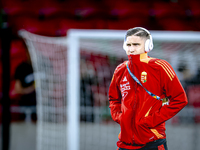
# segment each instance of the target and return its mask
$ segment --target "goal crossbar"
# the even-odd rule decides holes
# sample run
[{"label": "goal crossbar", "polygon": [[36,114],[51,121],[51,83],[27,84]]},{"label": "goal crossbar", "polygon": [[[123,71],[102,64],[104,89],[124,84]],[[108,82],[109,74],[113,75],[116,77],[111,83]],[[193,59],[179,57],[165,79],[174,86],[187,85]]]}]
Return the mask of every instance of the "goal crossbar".
[{"label": "goal crossbar", "polygon": [[[70,29],[67,34],[68,38],[72,37],[80,39],[80,38],[95,39],[95,38],[99,39],[103,38],[104,39],[110,39],[108,38],[117,39],[123,39],[125,35],[126,31],[124,30],[90,30],[74,29]],[[160,41],[174,41],[183,42],[187,41],[188,42],[190,41],[195,42],[199,42],[200,40],[200,32],[194,31],[150,31],[151,34],[153,38],[153,40]],[[173,34],[173,39],[172,37]]]}]

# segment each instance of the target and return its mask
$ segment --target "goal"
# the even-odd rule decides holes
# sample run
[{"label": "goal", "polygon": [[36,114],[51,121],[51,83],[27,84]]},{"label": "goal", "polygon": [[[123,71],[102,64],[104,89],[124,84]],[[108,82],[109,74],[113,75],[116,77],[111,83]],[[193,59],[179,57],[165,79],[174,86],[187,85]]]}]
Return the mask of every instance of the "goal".
[{"label": "goal", "polygon": [[[112,75],[117,65],[127,59],[123,46],[123,42],[126,31],[112,30],[69,30],[66,37],[48,37],[36,35],[25,31],[18,32],[24,39],[28,47],[32,62],[36,81],[37,107],[37,150],[45,150],[49,149],[64,150],[86,150],[117,149],[116,144],[120,130],[120,126],[111,119],[107,94]],[[172,65],[184,87],[190,93],[195,91],[190,91],[190,86],[199,86],[197,82],[193,83],[192,81],[196,76],[200,68],[199,64],[200,48],[200,32],[181,32],[159,31],[151,31],[154,43],[154,49],[148,55],[166,60]],[[194,103],[189,103],[188,107],[183,109],[177,116],[167,122],[168,131],[167,129],[169,149],[181,149],[185,149],[189,146],[197,149],[199,137],[197,132],[193,132],[193,129],[199,128],[198,123],[198,115],[199,107],[196,107],[195,98],[191,95],[190,100]],[[191,138],[195,137],[192,141],[182,138],[191,131]],[[182,128],[176,128],[175,124],[179,124]],[[183,126],[186,124],[191,126]]]}]

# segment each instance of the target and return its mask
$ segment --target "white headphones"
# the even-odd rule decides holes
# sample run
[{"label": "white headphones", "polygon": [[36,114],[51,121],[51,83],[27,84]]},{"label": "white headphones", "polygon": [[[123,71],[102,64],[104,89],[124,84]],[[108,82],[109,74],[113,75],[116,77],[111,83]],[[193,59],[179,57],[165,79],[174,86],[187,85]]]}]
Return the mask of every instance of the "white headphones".
[{"label": "white headphones", "polygon": [[[140,27],[136,27],[132,29],[141,29],[145,31],[149,34],[150,38],[151,39],[147,39],[145,43],[145,52],[150,52],[153,48],[153,42],[152,37],[150,33],[147,29]],[[124,41],[123,45],[123,49],[126,51],[127,50],[126,39],[126,35]]]}]

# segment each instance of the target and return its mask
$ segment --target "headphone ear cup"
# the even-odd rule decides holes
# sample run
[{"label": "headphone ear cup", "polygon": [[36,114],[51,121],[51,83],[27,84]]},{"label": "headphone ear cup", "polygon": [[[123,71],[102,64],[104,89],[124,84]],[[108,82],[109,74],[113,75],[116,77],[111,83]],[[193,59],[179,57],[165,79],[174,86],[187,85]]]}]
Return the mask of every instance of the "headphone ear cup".
[{"label": "headphone ear cup", "polygon": [[150,39],[147,39],[145,43],[145,52],[149,52],[150,50]]},{"label": "headphone ear cup", "polygon": [[153,50],[153,42],[151,34],[150,36],[150,40],[149,47],[149,51]]},{"label": "headphone ear cup", "polygon": [[126,41],[124,41],[123,46],[123,48],[126,52],[127,48]]}]

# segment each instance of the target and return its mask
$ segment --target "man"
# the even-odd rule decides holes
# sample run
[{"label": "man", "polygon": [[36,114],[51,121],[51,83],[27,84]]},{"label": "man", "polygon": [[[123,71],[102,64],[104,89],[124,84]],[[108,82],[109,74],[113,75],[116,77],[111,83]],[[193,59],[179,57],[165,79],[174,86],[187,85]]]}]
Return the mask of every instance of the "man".
[{"label": "man", "polygon": [[[165,122],[179,112],[188,103],[185,92],[171,65],[164,60],[149,57],[146,53],[153,49],[153,42],[149,31],[140,27],[136,27],[127,31],[124,42],[124,47],[129,60],[116,67],[109,89],[109,100],[112,119],[120,124],[121,130],[117,144],[119,150],[133,150],[137,149],[146,150],[167,150],[165,128]],[[139,83],[135,81],[138,79]],[[137,78],[135,80],[133,76]]]},{"label": "man", "polygon": [[[36,105],[36,95],[35,90],[34,79],[33,70],[29,53],[27,48],[24,42],[25,41],[22,41],[23,45],[24,45],[27,58],[27,59],[20,63],[17,67],[15,71],[14,77],[15,79],[15,84],[13,92],[13,94],[16,94],[20,96],[19,104],[20,106],[24,106],[28,108],[29,107],[35,107]],[[36,114],[34,111],[31,115],[31,118],[34,120],[36,120]]]}]

